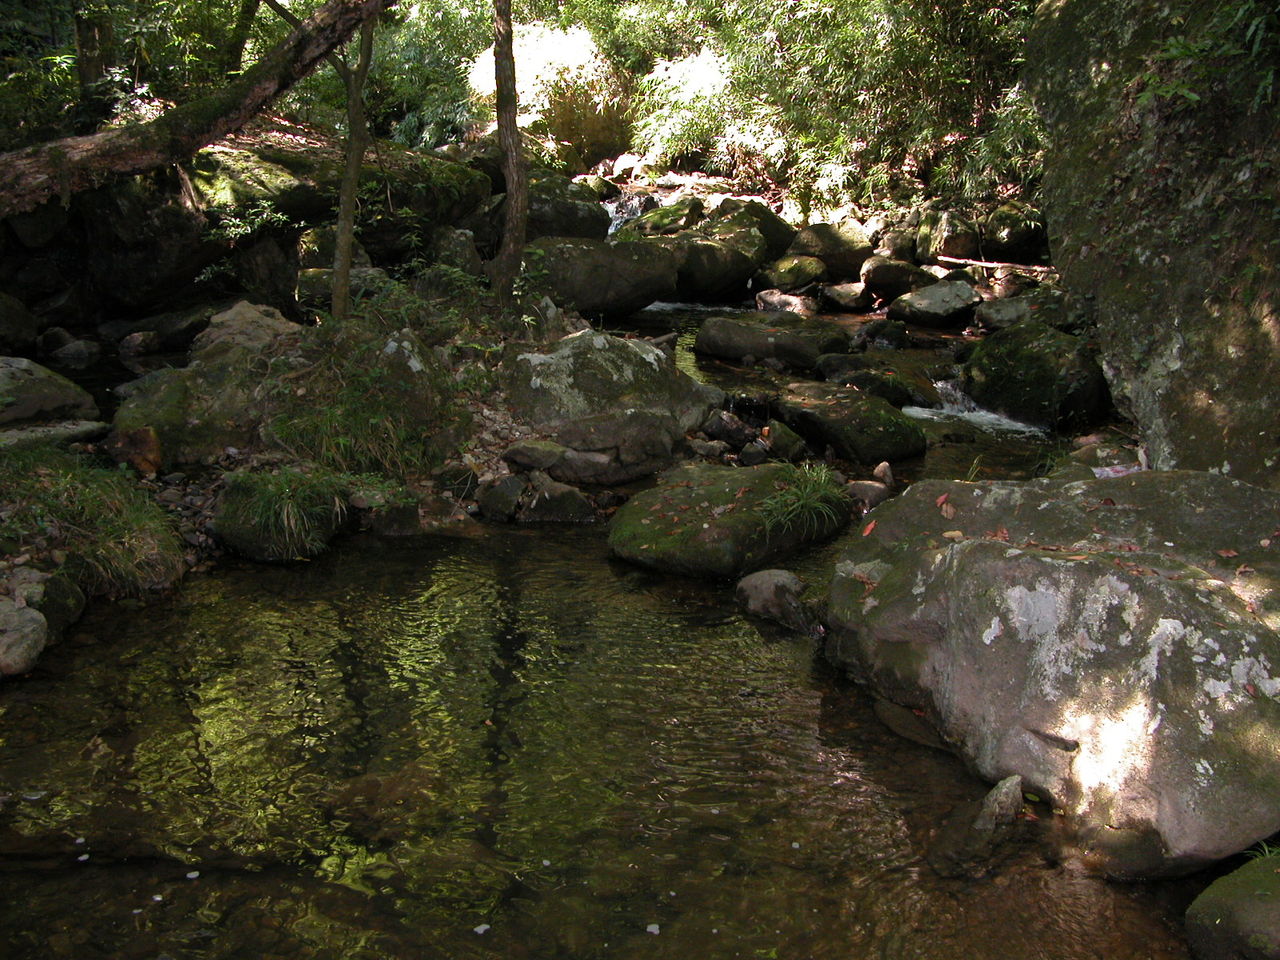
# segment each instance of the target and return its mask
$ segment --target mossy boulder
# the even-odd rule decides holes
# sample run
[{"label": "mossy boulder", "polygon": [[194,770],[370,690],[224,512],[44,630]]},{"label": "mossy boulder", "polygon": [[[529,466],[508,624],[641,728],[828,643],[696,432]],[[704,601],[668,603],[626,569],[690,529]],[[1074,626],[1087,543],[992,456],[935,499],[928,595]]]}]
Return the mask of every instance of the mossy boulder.
[{"label": "mossy boulder", "polygon": [[703,230],[714,230],[714,221],[721,220],[737,224],[751,223],[765,239],[768,257],[775,258],[782,256],[794,240],[798,232],[797,228],[788,223],[761,201],[746,198],[728,197],[711,212],[712,224],[703,223]]},{"label": "mossy boulder", "polygon": [[935,210],[925,210],[921,215],[916,237],[916,257],[924,263],[942,256],[964,259],[976,258],[980,251],[978,227],[968,218],[956,211]]},{"label": "mossy boulder", "polygon": [[856,463],[874,465],[884,461],[898,461],[922,455],[927,445],[925,433],[918,423],[905,415],[881,397],[868,394],[855,387],[845,387],[829,384],[792,384],[787,394],[776,402],[779,417],[819,451],[831,446],[837,456]]},{"label": "mossy boulder", "polygon": [[559,305],[577,310],[587,316],[617,319],[626,317],[656,301],[673,299],[677,290],[678,256],[662,245],[645,241],[621,242],[581,239],[543,238],[528,244],[525,254],[525,273]]},{"label": "mossy boulder", "polygon": [[938,278],[912,263],[874,254],[863,263],[860,274],[861,283],[878,298],[884,301],[891,301],[902,295],[938,282]]},{"label": "mossy boulder", "polygon": [[1102,369],[1089,353],[1084,342],[1037,321],[1025,321],[992,334],[976,346],[962,367],[962,389],[979,404],[1026,423],[1063,430],[1084,429],[1099,421],[1111,407]]},{"label": "mossy boulder", "polygon": [[1028,204],[1016,201],[1009,201],[999,206],[989,214],[982,226],[982,252],[985,259],[1026,264],[1038,264],[1049,261],[1049,250],[1047,233],[1042,214]]},{"label": "mossy boulder", "polygon": [[28,359],[13,357],[0,357],[0,426],[14,426],[26,423],[62,420],[77,420],[96,419],[99,410],[89,393],[66,378]]},{"label": "mossy boulder", "polygon": [[1280,830],[1280,756],[1273,747],[1280,728],[1280,637],[1272,627],[1280,610],[1280,567],[1271,545],[1280,495],[1224,477],[1188,472],[1143,472],[1116,479],[1079,481],[921,482],[871,511],[866,535],[850,541],[834,572],[830,592],[828,657],[888,700],[922,712],[961,756],[989,781],[1020,774],[1029,789],[1065,812],[1067,832],[1091,866],[1117,876],[1132,877],[1194,871]]},{"label": "mossy boulder", "polygon": [[830,278],[835,281],[858,280],[862,263],[875,252],[869,233],[863,225],[855,220],[846,220],[835,224],[823,223],[813,224],[799,230],[786,252],[788,256],[816,257],[826,265]]},{"label": "mossy boulder", "polygon": [[1025,83],[1049,134],[1040,202],[1053,229],[1054,256],[1065,288],[1096,320],[1100,357],[1118,408],[1138,425],[1156,466],[1219,471],[1280,489],[1280,437],[1274,412],[1280,408],[1280,339],[1276,335],[1280,280],[1276,255],[1280,205],[1280,165],[1277,161],[1275,111],[1259,102],[1275,57],[1274,36],[1220,70],[1212,56],[1170,55],[1170,23],[1180,23],[1178,34],[1223,51],[1240,45],[1245,27],[1237,10],[1255,9],[1260,17],[1265,5],[1219,5],[1187,0],[1119,0],[1105,4],[1071,1],[1041,5],[1029,34]]},{"label": "mossy boulder", "polygon": [[729,360],[740,361],[747,357],[757,359],[774,358],[799,369],[810,370],[820,355],[847,350],[849,340],[843,329],[829,322],[785,311],[771,312],[751,312],[709,317],[699,329],[694,346],[697,352]]},{"label": "mossy boulder", "polygon": [[706,218],[705,205],[701,199],[695,196],[690,196],[646,212],[622,225],[617,232],[620,238],[672,235],[697,226]]},{"label": "mossy boulder", "polygon": [[1189,907],[1185,919],[1188,941],[1197,960],[1280,960],[1280,856],[1272,855],[1259,857],[1212,883]]},{"label": "mossy boulder", "polygon": [[827,264],[816,256],[788,254],[767,265],[760,271],[757,287],[787,291],[797,290],[826,278],[828,273]]},{"label": "mossy boulder", "polygon": [[756,269],[755,261],[731,243],[690,231],[671,238],[662,238],[651,242],[667,245],[675,253],[678,263],[676,296],[682,300],[709,302],[740,300],[746,295],[748,284]]},{"label": "mossy boulder", "polygon": [[188,176],[197,196],[206,208],[219,215],[241,220],[251,209],[269,209],[299,221],[325,216],[332,209],[333,199],[317,182],[302,179],[286,168],[247,149],[220,144],[198,151],[187,167]]},{"label": "mossy boulder", "polygon": [[[604,240],[609,230],[610,218],[592,190],[587,186],[553,174],[547,174],[532,181],[529,186],[529,205],[527,229],[527,239],[532,240],[542,237],[577,237]],[[494,214],[499,217],[505,217],[505,207],[501,206]]]},{"label": "mossy boulder", "polygon": [[769,243],[750,216],[744,211],[736,215],[706,220],[695,230],[698,234],[728,246],[750,261],[754,270],[769,260]]},{"label": "mossy boulder", "polygon": [[809,543],[832,535],[849,522],[851,503],[838,485],[795,510],[789,522],[782,522],[779,505],[797,485],[800,469],[786,464],[767,464],[746,469],[696,463],[665,473],[656,487],[636,495],[616,513],[610,525],[609,547],[617,557],[665,572],[712,578],[731,578],[761,568]]}]

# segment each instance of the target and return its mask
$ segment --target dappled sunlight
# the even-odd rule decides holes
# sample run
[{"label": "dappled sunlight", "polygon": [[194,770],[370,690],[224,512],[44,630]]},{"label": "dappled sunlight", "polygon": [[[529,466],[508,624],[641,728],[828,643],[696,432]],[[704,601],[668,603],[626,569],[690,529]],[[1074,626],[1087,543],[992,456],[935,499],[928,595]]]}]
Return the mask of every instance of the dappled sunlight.
[{"label": "dappled sunlight", "polygon": [[1136,694],[1127,707],[1112,711],[1111,716],[1102,716],[1073,705],[1065,711],[1058,736],[1080,743],[1073,760],[1072,770],[1084,796],[1091,797],[1097,793],[1118,794],[1142,783],[1152,764],[1153,737],[1162,719],[1154,714],[1151,701],[1144,694]]}]

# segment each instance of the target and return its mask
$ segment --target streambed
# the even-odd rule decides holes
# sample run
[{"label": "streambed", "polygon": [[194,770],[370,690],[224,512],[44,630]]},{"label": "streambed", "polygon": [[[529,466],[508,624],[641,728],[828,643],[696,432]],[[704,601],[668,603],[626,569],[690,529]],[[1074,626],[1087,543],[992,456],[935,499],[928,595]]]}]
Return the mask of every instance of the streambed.
[{"label": "streambed", "polygon": [[0,934],[10,958],[653,958],[1088,958],[1170,960],[1187,956],[1177,929],[1180,887],[1108,884],[1048,860],[1032,842],[991,879],[940,880],[923,862],[930,834],[951,808],[986,791],[952,756],[900,740],[879,724],[862,692],[816,665],[812,643],[744,621],[727,588],[666,579],[609,561],[598,529],[541,532],[493,530],[476,539],[357,540],[310,564],[287,568],[233,566],[188,582],[177,597],[136,612],[102,604],[27,677],[6,684],[0,703]]}]

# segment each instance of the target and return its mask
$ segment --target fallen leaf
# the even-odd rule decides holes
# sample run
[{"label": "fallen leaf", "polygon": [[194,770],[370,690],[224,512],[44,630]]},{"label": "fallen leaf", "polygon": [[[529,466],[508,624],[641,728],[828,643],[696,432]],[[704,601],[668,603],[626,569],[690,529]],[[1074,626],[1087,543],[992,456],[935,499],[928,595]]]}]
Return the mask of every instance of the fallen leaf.
[{"label": "fallen leaf", "polygon": [[1076,554],[1072,555],[1064,556],[1064,559],[1073,561],[1086,560],[1088,556],[1085,554]]},{"label": "fallen leaf", "polygon": [[935,499],[935,505],[940,507],[948,501],[949,497],[949,493],[944,493]]},{"label": "fallen leaf", "polygon": [[1238,556],[1238,551],[1228,548],[1226,549],[1222,549],[1215,551],[1220,557],[1226,558],[1230,558]]},{"label": "fallen leaf", "polygon": [[872,520],[862,529],[862,536],[869,536],[875,528],[878,521]]},{"label": "fallen leaf", "polygon": [[962,531],[958,530],[949,530],[951,531],[946,531],[941,534],[943,538],[954,541],[958,541],[964,539],[964,535]]},{"label": "fallen leaf", "polygon": [[943,517],[948,520],[953,519],[956,515],[956,508],[950,503],[943,503],[940,508],[940,511]]}]

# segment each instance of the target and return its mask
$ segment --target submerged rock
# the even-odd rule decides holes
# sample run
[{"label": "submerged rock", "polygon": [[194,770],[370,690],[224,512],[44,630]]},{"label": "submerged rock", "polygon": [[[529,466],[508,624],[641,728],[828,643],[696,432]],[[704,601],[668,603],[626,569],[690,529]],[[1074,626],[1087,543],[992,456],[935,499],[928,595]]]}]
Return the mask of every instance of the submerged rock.
[{"label": "submerged rock", "polygon": [[665,572],[700,577],[735,577],[783,557],[806,543],[828,537],[849,522],[851,504],[836,483],[805,495],[801,468],[783,464],[768,464],[747,468],[738,468],[694,463],[665,473],[656,487],[636,495],[617,512],[610,525],[609,546],[615,556]]},{"label": "submerged rock", "polygon": [[1272,625],[1280,615],[1280,568],[1271,545],[1280,511],[1280,495],[1210,474],[1144,472],[1116,479],[1073,482],[922,482],[873,511],[867,536],[852,540],[831,581],[827,656],[890,700],[925,712],[942,735],[980,774],[994,781],[1018,773],[1032,790],[1063,811],[1086,859],[1109,874],[1129,877],[1190,871],[1234,853],[1280,830],[1280,757],[1272,745],[1280,730],[1280,637]]}]

